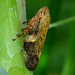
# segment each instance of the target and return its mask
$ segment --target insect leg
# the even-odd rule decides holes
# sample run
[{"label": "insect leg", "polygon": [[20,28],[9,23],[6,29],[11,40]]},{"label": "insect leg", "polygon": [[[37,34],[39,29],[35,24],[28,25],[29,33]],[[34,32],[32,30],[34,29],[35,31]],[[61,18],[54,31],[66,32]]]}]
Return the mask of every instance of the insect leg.
[{"label": "insect leg", "polygon": [[[22,28],[21,30],[17,35],[17,36],[21,35],[19,34],[24,31],[25,30],[27,30],[25,29],[29,27],[24,27],[26,28]],[[28,23],[30,20],[28,20],[22,23],[23,24]]]},{"label": "insect leg", "polygon": [[20,33],[23,32],[24,34],[25,31],[23,30],[26,30],[27,26],[26,28],[22,28],[21,31],[15,36],[20,36]]},{"label": "insect leg", "polygon": [[[29,27],[25,27],[27,28],[22,28],[20,32],[18,33],[16,38],[15,39],[11,39],[14,41],[28,32],[24,31],[25,30]],[[28,21],[23,22],[23,24],[29,22],[31,20],[26,20]],[[22,34],[20,33],[23,32]]]},{"label": "insect leg", "polygon": [[25,34],[27,33],[25,32],[19,35],[16,35],[18,36],[14,39],[11,39],[14,41]]},{"label": "insect leg", "polygon": [[[23,48],[20,50],[23,51],[25,49]],[[23,40],[23,45],[25,41],[26,40]]]},{"label": "insect leg", "polygon": [[23,24],[28,23],[30,20],[28,20],[22,23]]}]

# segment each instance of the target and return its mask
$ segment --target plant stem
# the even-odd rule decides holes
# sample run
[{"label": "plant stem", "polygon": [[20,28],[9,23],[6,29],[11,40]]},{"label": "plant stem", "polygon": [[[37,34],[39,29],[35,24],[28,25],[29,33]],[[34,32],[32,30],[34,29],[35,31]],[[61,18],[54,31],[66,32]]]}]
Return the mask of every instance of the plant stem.
[{"label": "plant stem", "polygon": [[65,24],[66,23],[68,23],[75,20],[75,16],[72,17],[61,21],[60,21],[53,23],[49,25],[49,28],[57,27]]},{"label": "plant stem", "polygon": [[9,75],[33,75],[33,72],[29,71],[25,66],[24,58],[23,57],[23,52],[21,51],[23,43],[22,42],[23,37],[19,38],[19,41],[17,38],[17,40],[13,42],[12,39],[16,37],[16,34],[20,31],[22,22],[25,21],[26,17],[25,3],[24,5],[25,1],[26,0],[0,0],[0,36],[1,34],[0,39],[0,67],[4,68]]}]

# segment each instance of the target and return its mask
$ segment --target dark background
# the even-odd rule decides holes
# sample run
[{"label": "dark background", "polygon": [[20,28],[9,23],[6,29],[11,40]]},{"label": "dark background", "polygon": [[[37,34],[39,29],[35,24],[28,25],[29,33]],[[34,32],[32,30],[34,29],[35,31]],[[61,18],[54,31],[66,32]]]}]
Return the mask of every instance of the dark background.
[{"label": "dark background", "polygon": [[[74,75],[74,71],[75,71],[72,66],[72,61],[71,63],[72,59],[74,64],[75,60],[75,59],[73,59],[73,58],[74,57],[75,57],[75,54],[74,56],[73,53],[75,52],[75,48],[74,47],[75,43],[72,41],[75,41],[75,37],[74,34],[75,36],[74,32],[75,32],[74,28],[75,26],[74,27],[75,22],[74,21],[72,22],[66,22],[68,23],[61,25],[63,26],[59,26],[55,28],[50,28],[48,31],[44,46],[42,52],[40,60],[38,65],[34,72],[34,75]],[[50,12],[51,19],[51,23],[55,23],[55,22],[70,18],[71,16],[72,18],[75,14],[74,11],[75,13],[75,0],[27,0],[26,3],[26,8],[27,20],[32,18],[37,12],[39,9],[45,6],[47,6],[49,8]],[[73,56],[73,57],[72,57],[72,54]]]}]

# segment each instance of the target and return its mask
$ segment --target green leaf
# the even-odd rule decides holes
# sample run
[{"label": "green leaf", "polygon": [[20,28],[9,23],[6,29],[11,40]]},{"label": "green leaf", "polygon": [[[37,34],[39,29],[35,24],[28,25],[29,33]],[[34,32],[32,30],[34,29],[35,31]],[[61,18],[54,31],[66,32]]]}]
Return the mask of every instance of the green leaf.
[{"label": "green leaf", "polygon": [[23,56],[23,52],[21,52],[22,47],[23,43],[22,44],[23,38],[23,37],[20,38],[13,42],[12,39],[16,37],[16,33],[17,35],[18,33],[21,29],[21,25],[24,20],[25,22],[26,16],[25,5],[25,1],[23,0],[0,0],[0,67],[3,67],[9,75],[31,75],[34,73],[30,71],[25,67],[25,64]]}]

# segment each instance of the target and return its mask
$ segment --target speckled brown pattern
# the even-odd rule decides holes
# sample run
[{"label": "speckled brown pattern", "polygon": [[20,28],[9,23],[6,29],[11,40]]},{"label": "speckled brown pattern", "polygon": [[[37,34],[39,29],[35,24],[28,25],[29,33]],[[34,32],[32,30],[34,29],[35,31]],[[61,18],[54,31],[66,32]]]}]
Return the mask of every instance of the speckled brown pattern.
[{"label": "speckled brown pattern", "polygon": [[35,69],[39,61],[41,53],[45,40],[46,36],[49,26],[50,22],[50,18],[49,11],[47,7],[44,7],[40,9],[37,13],[30,21],[26,30],[28,34],[25,38],[23,47],[23,49],[24,47],[23,52],[26,53],[26,58],[25,56],[24,54],[25,59],[25,63],[27,68],[32,71]]}]

